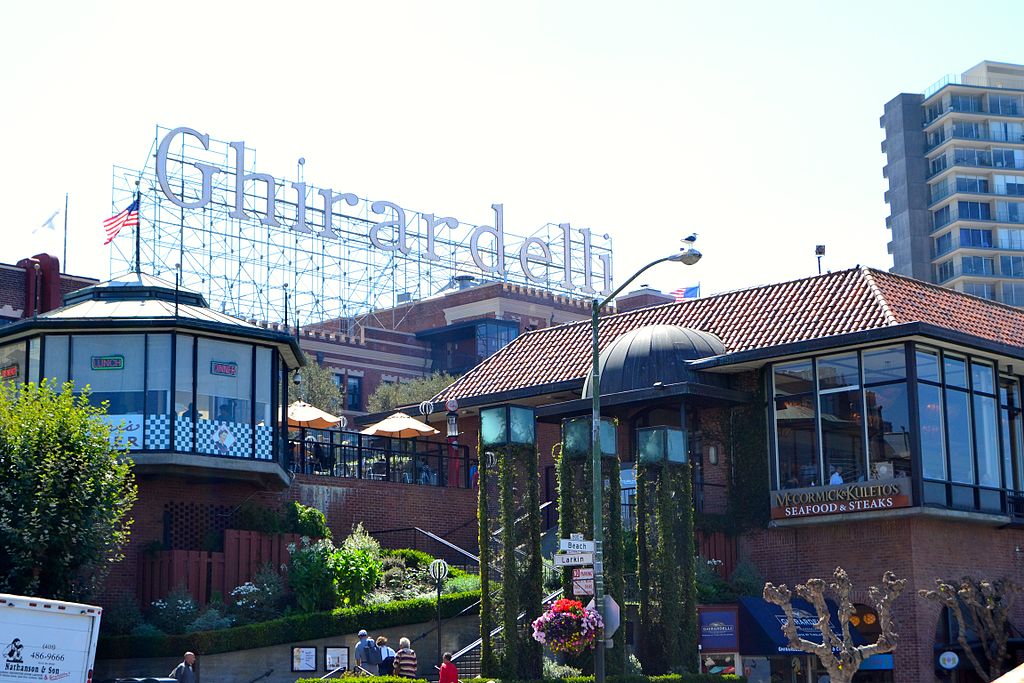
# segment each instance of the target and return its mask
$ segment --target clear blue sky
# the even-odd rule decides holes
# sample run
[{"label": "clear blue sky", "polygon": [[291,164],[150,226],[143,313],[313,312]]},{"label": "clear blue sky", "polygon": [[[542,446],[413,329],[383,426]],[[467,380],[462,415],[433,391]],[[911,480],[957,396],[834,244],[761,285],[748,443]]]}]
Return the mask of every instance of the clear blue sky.
[{"label": "clear blue sky", "polygon": [[706,258],[694,268],[664,265],[641,280],[666,290],[700,281],[706,294],[815,273],[814,244],[827,244],[826,269],[865,264],[888,269],[879,120],[884,102],[900,92],[919,92],[946,73],[960,72],[985,59],[1024,63],[1024,3],[995,1],[976,6],[950,2],[517,2],[231,3],[186,1],[172,3],[56,2],[20,3],[7,8],[0,30],[0,115],[4,136],[0,183],[6,237],[0,260],[7,263],[43,250],[60,254],[60,233],[31,232],[69,199],[69,272],[106,277],[101,221],[111,213],[112,165],[142,166],[158,125],[195,127],[223,140],[242,140],[257,151],[260,170],[291,178],[297,157],[307,158],[306,178],[335,189],[478,223],[490,220],[490,203],[503,202],[507,229],[524,234],[547,222],[566,222],[612,234],[618,281],[695,230]]}]

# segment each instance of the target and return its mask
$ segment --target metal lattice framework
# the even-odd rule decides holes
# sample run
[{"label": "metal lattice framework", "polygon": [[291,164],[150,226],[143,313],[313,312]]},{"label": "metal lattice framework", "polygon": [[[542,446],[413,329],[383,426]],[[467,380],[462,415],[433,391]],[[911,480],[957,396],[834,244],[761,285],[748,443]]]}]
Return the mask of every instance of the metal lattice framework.
[{"label": "metal lattice framework", "polygon": [[[175,264],[180,264],[181,286],[203,294],[214,308],[242,318],[279,322],[284,316],[287,291],[289,320],[303,325],[337,319],[341,325],[374,310],[389,308],[401,301],[426,298],[452,288],[456,276],[466,274],[578,297],[588,274],[598,290],[611,263],[611,244],[608,238],[549,223],[525,238],[504,230],[506,263],[514,264],[502,279],[486,273],[469,258],[471,236],[477,226],[459,221],[430,230],[432,215],[358,198],[353,207],[342,201],[334,204],[333,229],[338,238],[323,237],[325,218],[321,190],[303,184],[301,158],[298,166],[299,184],[305,191],[305,216],[312,233],[293,231],[301,191],[290,181],[274,182],[274,216],[281,225],[267,225],[267,183],[250,179],[244,183],[243,202],[245,217],[238,217],[235,204],[237,151],[228,143],[211,139],[206,150],[194,136],[175,135],[167,152],[166,179],[172,191],[184,202],[195,202],[202,197],[203,177],[195,163],[211,164],[219,170],[212,175],[210,200],[203,208],[182,208],[171,201],[159,187],[156,148],[172,129],[159,127],[142,170],[115,165],[113,172],[112,208],[115,212],[130,204],[137,189],[141,194],[139,235],[141,270],[173,281]],[[376,248],[367,236],[375,224],[398,219],[404,210],[410,253]],[[135,271],[135,233],[125,230],[114,240],[110,254],[111,278]],[[549,245],[553,263],[532,262],[533,282],[519,269],[519,247],[530,237]],[[482,239],[478,250],[487,264],[495,263],[496,242]],[[255,151],[245,147],[242,174],[255,174]],[[394,245],[396,229],[381,230],[381,240]],[[429,258],[423,248],[430,232],[436,258]],[[565,233],[570,235],[569,249],[565,248]],[[564,286],[568,271],[572,287]],[[562,259],[569,254],[568,269]]]}]

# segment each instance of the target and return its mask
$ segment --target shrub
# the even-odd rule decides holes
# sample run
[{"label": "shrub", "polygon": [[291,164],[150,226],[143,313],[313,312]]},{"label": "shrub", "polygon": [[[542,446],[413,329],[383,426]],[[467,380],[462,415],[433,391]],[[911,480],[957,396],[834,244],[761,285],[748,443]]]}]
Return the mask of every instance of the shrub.
[{"label": "shrub", "polygon": [[748,596],[759,597],[762,595],[765,583],[765,579],[751,562],[745,560],[738,563],[730,578],[730,582],[733,590],[738,596]]},{"label": "shrub", "polygon": [[252,581],[241,585],[232,590],[230,595],[231,601],[228,610],[241,623],[249,623],[267,620],[280,616],[280,608],[283,601],[285,589],[283,580],[271,564],[264,564],[257,572]]},{"label": "shrub", "polygon": [[178,634],[186,632],[187,627],[197,618],[199,610],[198,606],[184,586],[177,586],[164,598],[151,603],[147,620],[158,629],[166,633]]},{"label": "shrub", "polygon": [[365,531],[361,522],[354,525],[350,534],[342,543],[341,549],[345,551],[352,552],[359,551],[364,552],[379,565],[381,563],[382,553],[381,547],[379,542]]},{"label": "shrub", "polygon": [[233,625],[233,619],[226,615],[216,608],[207,608],[207,609],[186,628],[186,633],[191,633],[203,631],[210,631],[229,628]]},{"label": "shrub", "polygon": [[381,576],[381,564],[378,545],[376,555],[371,549],[360,543],[349,545],[347,538],[342,547],[333,554],[332,563],[335,576],[336,596],[341,603],[347,605],[359,605],[367,594],[373,590]]},{"label": "shrub", "polygon": [[703,557],[698,556],[695,569],[698,602],[712,604],[731,602],[735,596],[730,586],[707,562]]},{"label": "shrub", "polygon": [[284,505],[284,527],[290,532],[313,538],[332,539],[332,533],[326,521],[324,513],[313,507],[306,506],[296,501]]},{"label": "shrub", "polygon": [[329,539],[323,539],[311,544],[307,537],[302,537],[300,548],[291,543],[288,548],[291,555],[291,561],[288,572],[289,582],[300,610],[304,612],[314,612],[332,609],[336,603],[336,582],[334,564],[335,548]]},{"label": "shrub", "polygon": [[583,673],[581,669],[565,664],[560,664],[549,658],[544,658],[542,665],[542,674],[544,679],[555,679],[581,677]]},{"label": "shrub", "polygon": [[642,676],[642,668],[639,660],[634,653],[629,653],[625,662],[625,670],[624,672],[626,676]]},{"label": "shrub", "polygon": [[442,593],[445,594],[457,593],[480,590],[480,577],[476,575],[467,574],[460,577],[452,578],[447,579],[442,588]]},{"label": "shrub", "polygon": [[105,634],[116,635],[123,635],[132,633],[134,629],[144,623],[144,618],[135,596],[122,594],[110,606],[104,610],[101,622],[101,627]]},{"label": "shrub", "polygon": [[283,533],[285,529],[282,516],[277,510],[248,501],[241,505],[234,515],[233,526],[239,529],[269,533]]},{"label": "shrub", "polygon": [[435,558],[422,551],[410,549],[390,549],[383,552],[386,557],[401,558],[404,562],[404,566],[409,569],[426,568]]}]

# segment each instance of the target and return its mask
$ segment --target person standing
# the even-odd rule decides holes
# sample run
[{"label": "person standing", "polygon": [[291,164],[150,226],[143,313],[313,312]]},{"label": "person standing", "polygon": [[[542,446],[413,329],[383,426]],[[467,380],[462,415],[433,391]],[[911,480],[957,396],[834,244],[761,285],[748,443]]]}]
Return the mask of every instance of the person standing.
[{"label": "person standing", "polygon": [[406,637],[402,637],[399,642],[400,648],[395,655],[394,668],[394,673],[399,676],[409,678],[415,678],[418,669],[416,652],[411,648],[411,641]]},{"label": "person standing", "polygon": [[191,652],[186,652],[181,663],[174,668],[169,677],[173,678],[179,683],[196,683],[194,670],[194,666],[196,659],[196,655]]},{"label": "person standing", "polygon": [[459,680],[457,668],[451,660],[452,654],[447,652],[443,654],[443,663],[441,664],[439,678],[439,683],[458,683]]},{"label": "person standing", "polygon": [[378,675],[393,675],[396,655],[396,651],[387,645],[388,639],[384,636],[379,636],[376,640],[376,644],[380,651],[380,662],[378,666]]},{"label": "person standing", "polygon": [[368,633],[365,629],[361,629],[358,633],[358,642],[354,650],[355,664],[356,669],[360,667],[372,673],[370,667],[376,667],[381,661],[379,657],[380,652],[375,643],[368,635]]}]

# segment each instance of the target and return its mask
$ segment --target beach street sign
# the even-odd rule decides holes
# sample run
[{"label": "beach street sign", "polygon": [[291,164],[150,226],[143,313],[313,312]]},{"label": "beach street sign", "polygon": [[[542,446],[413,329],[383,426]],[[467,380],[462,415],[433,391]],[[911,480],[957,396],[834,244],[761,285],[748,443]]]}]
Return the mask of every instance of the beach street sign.
[{"label": "beach street sign", "polygon": [[586,566],[593,565],[594,555],[592,552],[583,552],[585,553],[562,554],[556,554],[553,556],[554,566]]},{"label": "beach street sign", "polygon": [[588,552],[593,553],[595,550],[595,543],[593,540],[571,539],[560,539],[560,551],[575,553],[580,552]]}]

